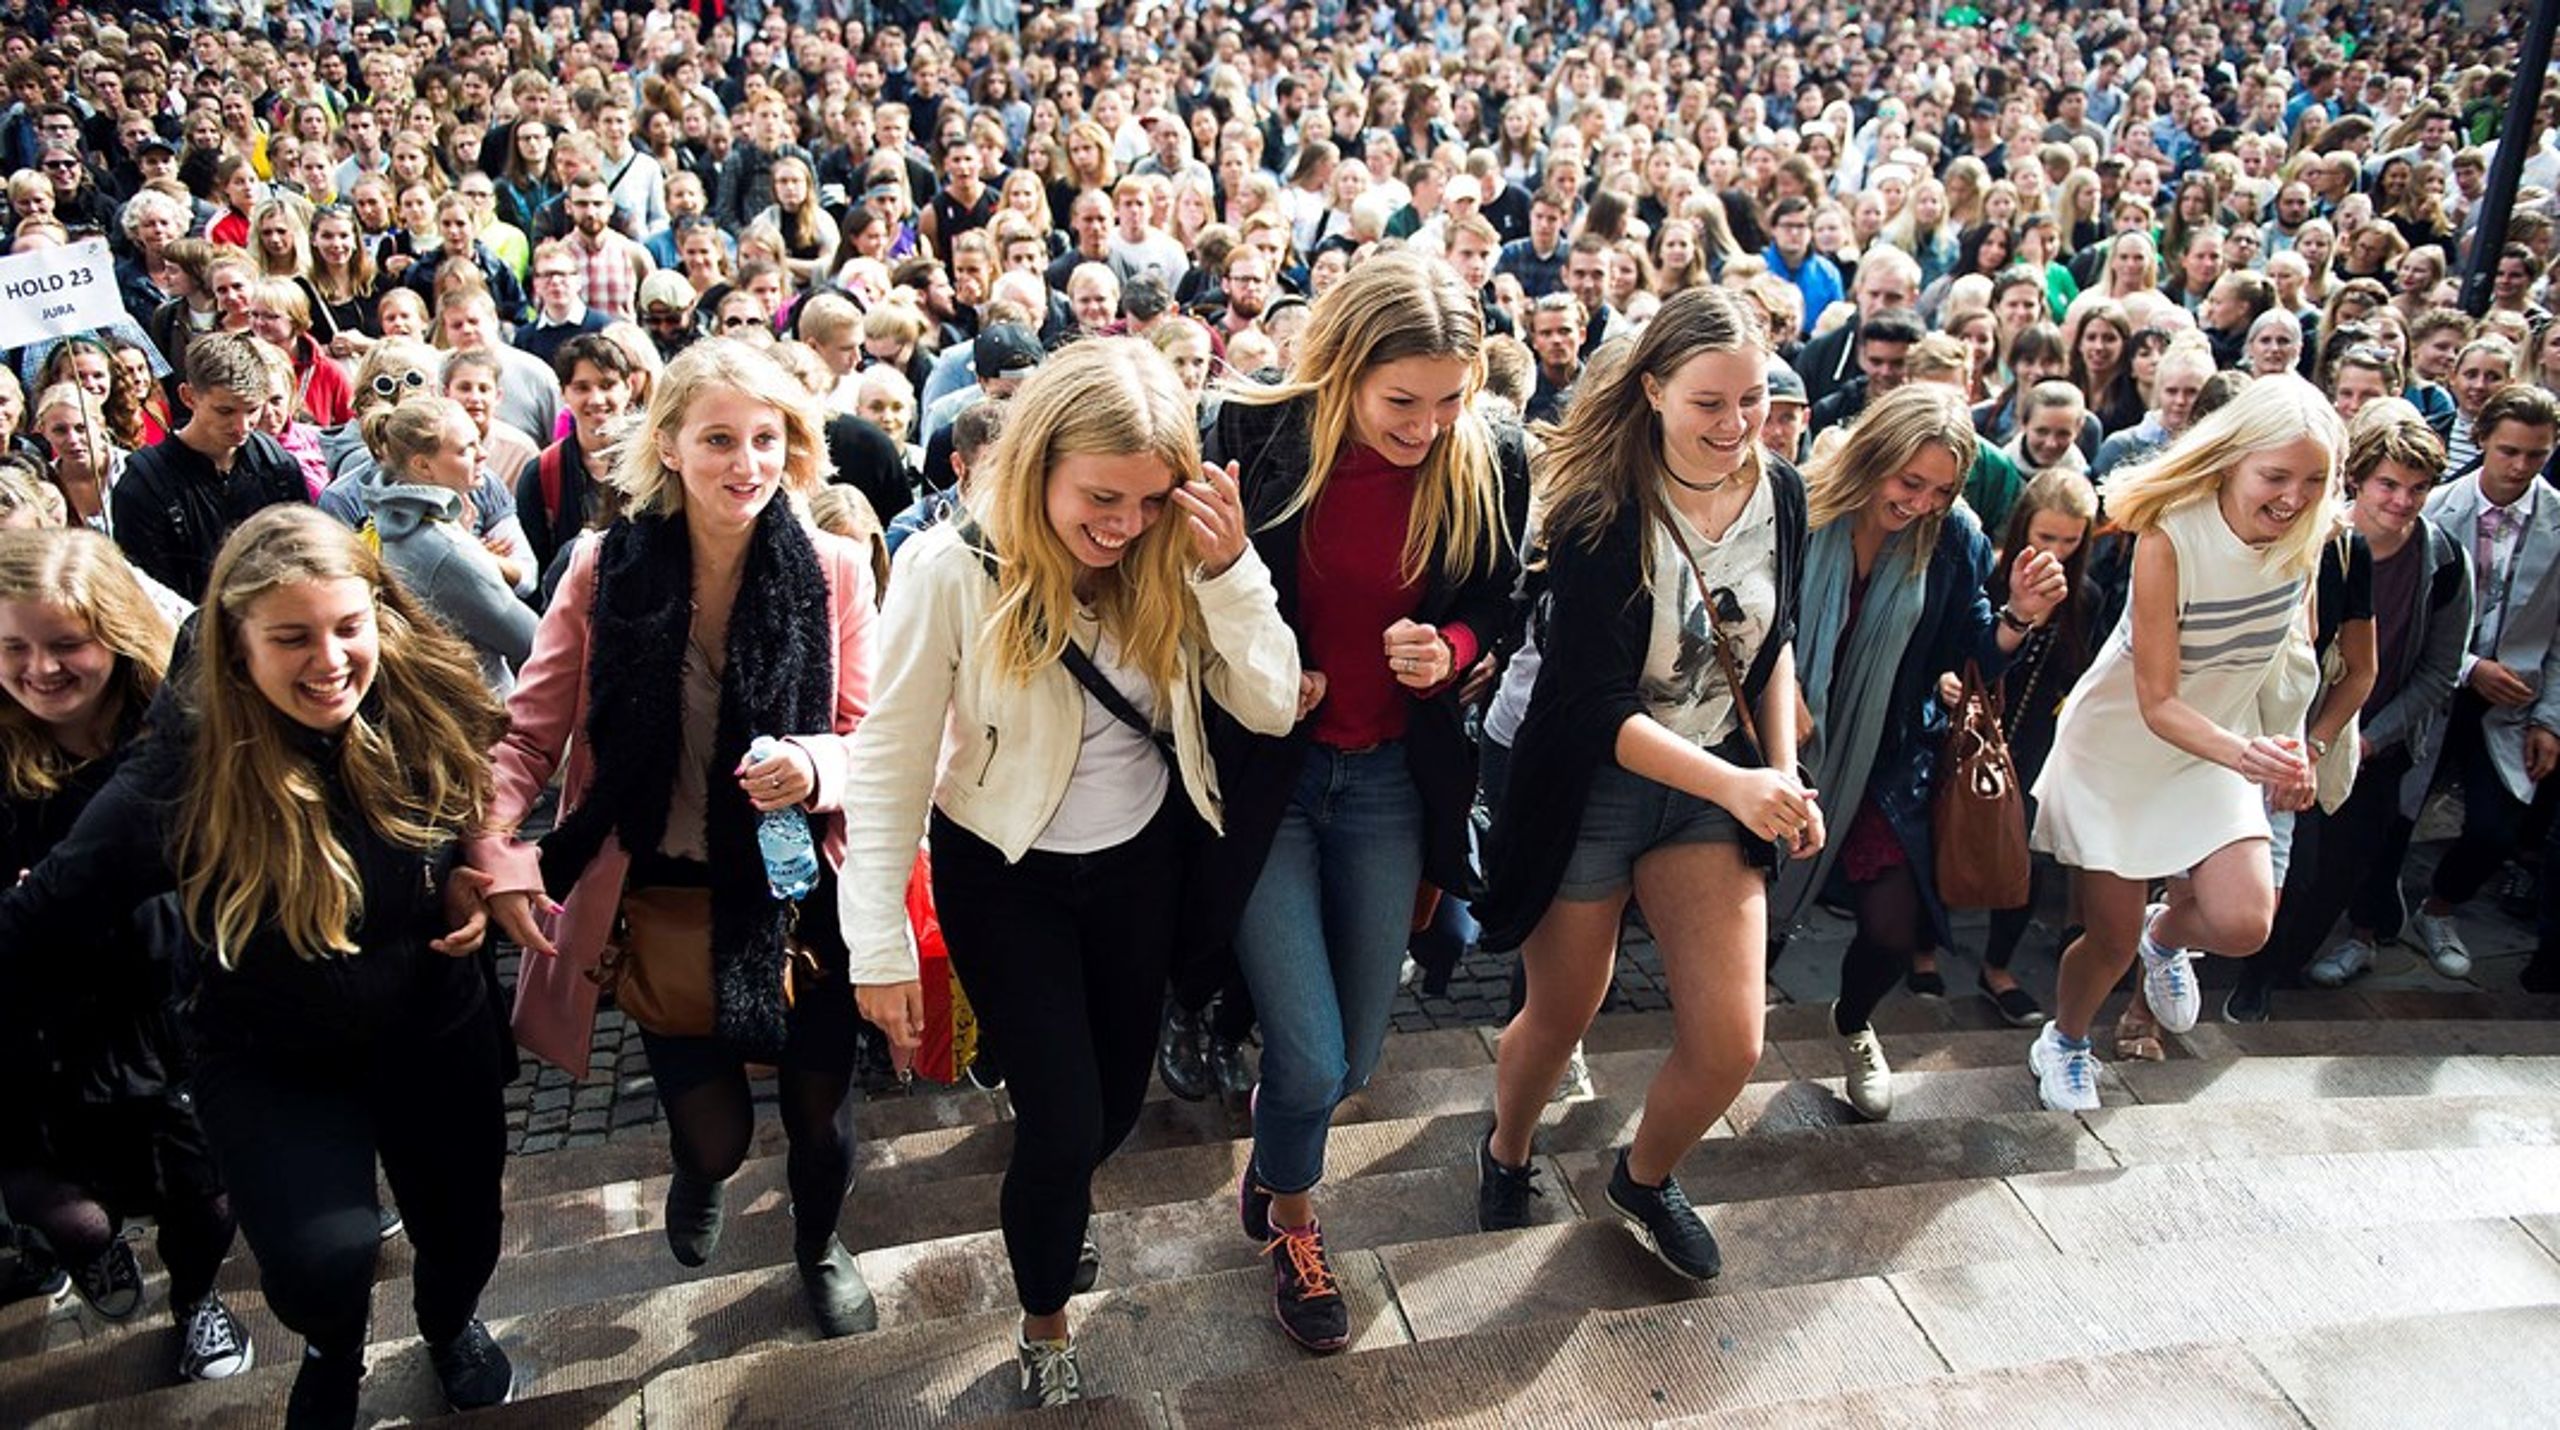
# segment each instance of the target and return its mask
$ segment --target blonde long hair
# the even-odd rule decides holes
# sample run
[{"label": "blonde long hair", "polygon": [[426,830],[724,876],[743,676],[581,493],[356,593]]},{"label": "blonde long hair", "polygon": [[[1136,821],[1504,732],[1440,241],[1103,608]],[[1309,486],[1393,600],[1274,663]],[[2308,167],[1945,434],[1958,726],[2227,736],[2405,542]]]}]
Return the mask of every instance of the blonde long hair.
[{"label": "blonde long hair", "polygon": [[[1902,473],[1923,449],[1933,445],[1946,448],[1954,457],[1959,491],[1978,455],[1978,438],[1961,391],[1944,383],[1909,382],[1870,405],[1838,446],[1814,458],[1807,473],[1809,530],[1819,530],[1862,509],[1885,482]],[[1924,576],[1946,514],[1943,509],[1916,521],[1910,531],[1915,555],[1909,570],[1913,580]]]},{"label": "blonde long hair", "polygon": [[2135,534],[2155,530],[2170,513],[2198,501],[2213,500],[2238,462],[2249,455],[2308,437],[2322,448],[2329,476],[2317,509],[2304,513],[2270,549],[2281,568],[2305,577],[2317,571],[2324,543],[2338,535],[2344,520],[2342,469],[2347,443],[2345,425],[2321,390],[2295,374],[2287,373],[2251,380],[2235,398],[2193,425],[2154,460],[2112,476],[2102,492],[2108,518],[2116,526]]},{"label": "blonde long hair", "polygon": [[[1671,295],[1615,362],[1594,361],[1585,371],[1579,394],[1561,423],[1537,428],[1544,445],[1537,464],[1542,531],[1553,548],[1578,541],[1594,548],[1625,507],[1634,503],[1650,521],[1667,523],[1669,470],[1663,456],[1664,436],[1660,411],[1648,400],[1642,383],[1647,376],[1662,385],[1694,358],[1709,353],[1745,352],[1767,360],[1766,331],[1756,308],[1730,290],[1695,286]],[[1762,479],[1766,457],[1754,439],[1743,474],[1746,485]],[[1653,547],[1649,540],[1640,549],[1648,577]]]},{"label": "blonde long hair", "polygon": [[[118,658],[103,694],[117,720],[148,703],[166,673],[172,639],[170,627],[142,589],[127,561],[109,539],[86,528],[0,531],[0,601],[48,605],[72,618]],[[63,780],[79,764],[40,721],[14,700],[0,698],[0,784],[12,799],[41,800],[60,792]]]},{"label": "blonde long hair", "polygon": [[[1164,356],[1143,338],[1110,338],[1074,343],[1036,371],[1012,398],[973,508],[998,557],[997,597],[985,624],[999,671],[1022,683],[1060,658],[1078,602],[1073,585],[1084,568],[1058,537],[1047,513],[1051,470],[1060,458],[1083,455],[1142,456],[1157,459],[1176,483],[1193,479],[1201,469],[1195,403]],[[1124,663],[1144,673],[1161,697],[1178,677],[1180,643],[1199,623],[1187,578],[1193,554],[1182,510],[1169,501],[1156,522],[1131,542],[1117,565],[1097,574],[1095,606]]]},{"label": "blonde long hair", "polygon": [[1277,519],[1285,521],[1314,507],[1343,448],[1351,442],[1353,409],[1360,381],[1381,364],[1417,357],[1458,357],[1468,364],[1458,419],[1433,444],[1420,467],[1399,569],[1405,580],[1420,580],[1435,545],[1443,545],[1442,575],[1453,581],[1495,566],[1508,539],[1490,431],[1472,402],[1483,379],[1483,318],[1476,298],[1447,266],[1409,251],[1392,251],[1365,258],[1314,305],[1289,377],[1276,385],[1241,383],[1225,389],[1225,400],[1260,405],[1312,397],[1308,473]]},{"label": "blonde long hair", "polygon": [[181,902],[190,931],[232,969],[257,929],[271,923],[303,959],[353,953],[365,902],[360,870],[332,824],[328,786],[288,717],[275,709],[246,677],[242,621],[257,599],[286,586],[349,577],[372,588],[380,646],[373,688],[329,758],[354,813],[380,836],[406,849],[429,851],[481,825],[494,782],[487,753],[505,729],[505,716],[484,685],[472,654],[404,590],[356,533],[310,506],[274,506],[249,518],[225,542],[211,573],[191,703],[198,720],[175,851]]},{"label": "blonde long hair", "polygon": [[708,336],[687,346],[652,383],[645,415],[620,443],[618,458],[609,479],[629,499],[631,515],[682,515],[685,494],[680,476],[665,463],[661,443],[674,437],[698,398],[712,391],[735,391],[765,403],[782,417],[786,442],[783,492],[802,502],[823,482],[824,432],[808,389],[770,354],[739,339]]}]

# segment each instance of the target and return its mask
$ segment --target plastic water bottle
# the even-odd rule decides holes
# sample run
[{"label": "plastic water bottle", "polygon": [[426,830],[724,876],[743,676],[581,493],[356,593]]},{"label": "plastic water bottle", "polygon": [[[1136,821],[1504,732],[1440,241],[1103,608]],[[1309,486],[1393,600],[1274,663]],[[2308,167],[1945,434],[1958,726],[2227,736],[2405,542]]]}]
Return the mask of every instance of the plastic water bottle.
[{"label": "plastic water bottle", "polygon": [[[796,902],[806,896],[816,885],[819,870],[806,815],[798,808],[784,808],[763,813],[758,830],[758,841],[773,898]],[[758,736],[749,747],[750,762],[763,762],[779,752],[780,742],[769,736]]]}]

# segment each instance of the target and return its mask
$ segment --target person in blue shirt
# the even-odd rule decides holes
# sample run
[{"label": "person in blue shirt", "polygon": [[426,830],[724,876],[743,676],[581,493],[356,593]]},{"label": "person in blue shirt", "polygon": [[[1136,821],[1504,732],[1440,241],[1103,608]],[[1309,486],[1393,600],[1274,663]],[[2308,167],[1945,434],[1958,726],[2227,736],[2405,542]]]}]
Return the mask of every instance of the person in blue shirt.
[{"label": "person in blue shirt", "polygon": [[1803,315],[1799,337],[1809,336],[1816,321],[1827,308],[1844,297],[1845,289],[1837,266],[1812,250],[1811,203],[1801,196],[1783,198],[1772,208],[1770,226],[1772,240],[1762,256],[1773,273],[1797,286],[1803,298]]}]

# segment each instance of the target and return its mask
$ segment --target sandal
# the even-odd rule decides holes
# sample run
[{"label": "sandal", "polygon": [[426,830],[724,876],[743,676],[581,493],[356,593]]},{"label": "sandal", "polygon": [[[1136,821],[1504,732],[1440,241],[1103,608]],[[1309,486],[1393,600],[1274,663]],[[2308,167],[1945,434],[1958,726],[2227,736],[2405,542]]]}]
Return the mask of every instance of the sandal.
[{"label": "sandal", "polygon": [[2116,1056],[2118,1060],[2165,1061],[2165,1047],[2162,1040],[2160,1025],[2147,1008],[2137,1004],[2127,1008],[2117,1021],[2115,1029]]}]

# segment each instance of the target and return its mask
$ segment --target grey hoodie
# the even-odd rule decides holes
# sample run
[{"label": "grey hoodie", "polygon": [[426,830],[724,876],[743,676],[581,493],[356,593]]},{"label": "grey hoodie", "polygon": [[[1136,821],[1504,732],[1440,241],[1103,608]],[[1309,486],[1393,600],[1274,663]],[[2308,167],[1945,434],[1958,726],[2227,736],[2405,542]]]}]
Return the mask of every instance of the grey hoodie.
[{"label": "grey hoodie", "polygon": [[363,489],[383,557],[406,588],[473,648],[492,691],[503,701],[512,689],[513,669],[530,655],[538,623],[534,612],[510,590],[475,537],[461,527],[462,498],[453,491],[432,485],[377,483]]}]

